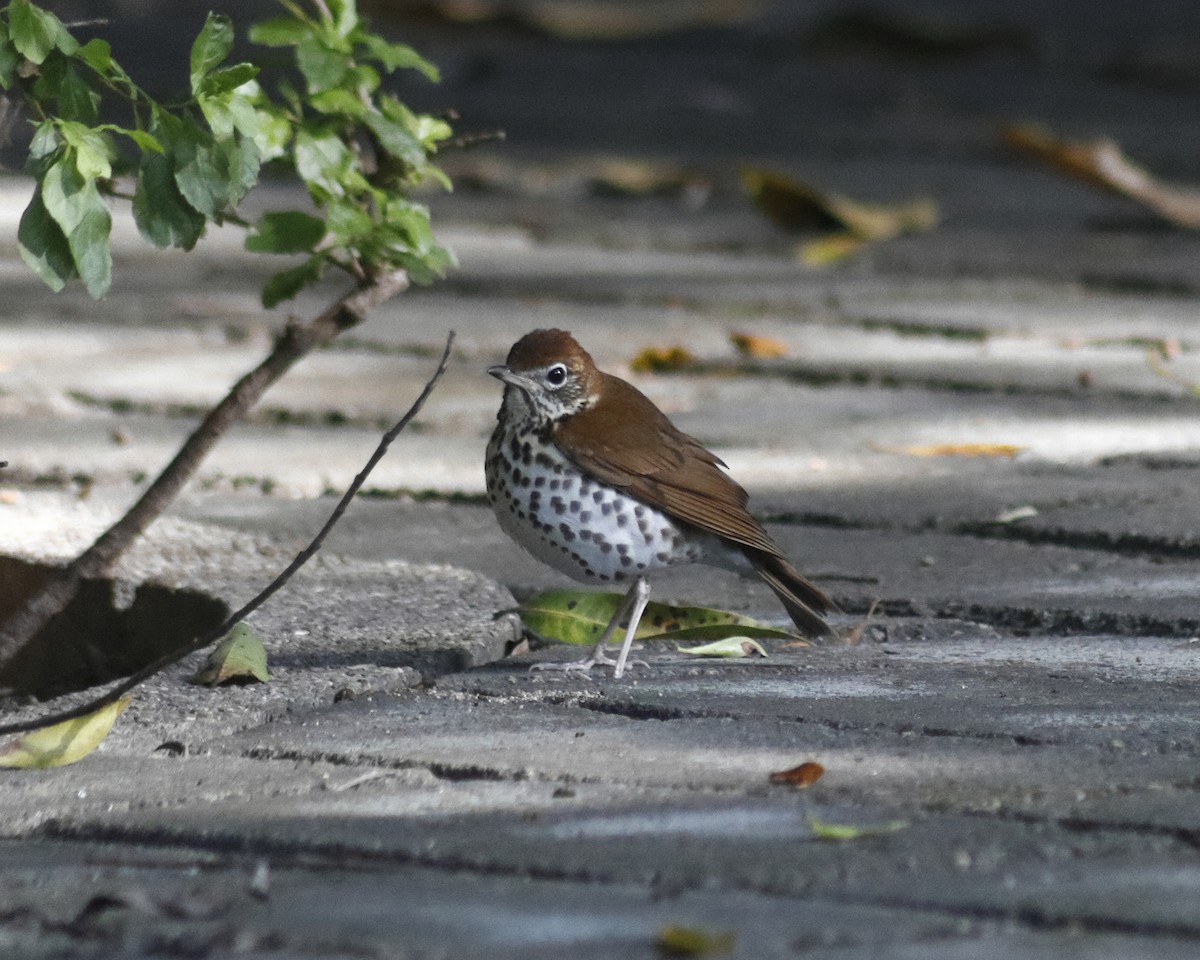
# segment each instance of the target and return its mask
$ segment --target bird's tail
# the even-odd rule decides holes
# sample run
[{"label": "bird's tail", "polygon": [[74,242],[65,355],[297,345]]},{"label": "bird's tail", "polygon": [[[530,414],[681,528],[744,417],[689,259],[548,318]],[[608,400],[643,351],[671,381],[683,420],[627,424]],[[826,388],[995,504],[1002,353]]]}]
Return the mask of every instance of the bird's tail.
[{"label": "bird's tail", "polygon": [[835,639],[838,633],[824,620],[824,614],[839,611],[837,605],[818,588],[804,577],[782,556],[746,547],[744,554],[763,581],[772,589],[784,606],[798,629],[805,635],[814,639]]}]

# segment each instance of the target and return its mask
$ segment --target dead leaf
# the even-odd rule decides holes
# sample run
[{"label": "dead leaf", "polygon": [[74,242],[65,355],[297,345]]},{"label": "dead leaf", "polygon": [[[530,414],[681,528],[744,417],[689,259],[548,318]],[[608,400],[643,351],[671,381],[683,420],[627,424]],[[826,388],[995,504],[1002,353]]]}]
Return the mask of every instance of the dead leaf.
[{"label": "dead leaf", "polygon": [[1032,156],[1068,175],[1102,189],[1136,200],[1173,224],[1190,229],[1200,229],[1200,188],[1161,181],[1129,159],[1114,140],[1106,138],[1088,141],[1073,141],[1060,138],[1042,126],[1018,124],[1006,127],[1002,135],[1008,145]]},{"label": "dead leaf", "polygon": [[870,624],[875,612],[881,601],[880,599],[875,599],[871,604],[862,621],[841,631],[838,638],[843,644],[852,646],[857,645],[861,642],[863,632]]},{"label": "dead leaf", "polygon": [[938,457],[951,456],[974,457],[1000,457],[1012,459],[1027,449],[1027,447],[1010,444],[994,443],[946,443],[942,444],[909,445],[894,447],[879,445],[874,448],[883,452],[900,453],[920,457]]},{"label": "dead leaf", "polygon": [[700,957],[724,955],[731,953],[736,943],[736,934],[732,931],[710,931],[682,925],[669,925],[660,929],[655,944],[661,955],[675,957]]},{"label": "dead leaf", "polygon": [[1165,359],[1162,351],[1150,348],[1146,353],[1146,362],[1151,371],[1160,377],[1183,388],[1194,396],[1200,397],[1200,383],[1192,381],[1173,370]]},{"label": "dead leaf", "polygon": [[778,340],[768,337],[740,332],[730,332],[729,338],[734,347],[742,356],[752,359],[775,359],[787,356],[788,350],[787,345]]},{"label": "dead leaf", "polygon": [[1013,508],[1002,512],[994,518],[993,522],[1000,524],[1010,524],[1020,520],[1026,519],[1038,516],[1039,512],[1036,507],[1029,505]]},{"label": "dead leaf", "polygon": [[35,730],[12,739],[0,747],[0,767],[21,768],[48,768],[74,763],[91,753],[107,736],[116,720],[129,705],[132,697],[126,696],[87,715]]},{"label": "dead leaf", "polygon": [[811,761],[807,761],[797,766],[786,770],[774,772],[769,775],[769,782],[777,784],[788,784],[799,789],[805,789],[817,781],[824,774],[825,769],[821,764]]},{"label": "dead leaf", "polygon": [[907,203],[887,205],[864,203],[808,185],[776,171],[744,166],[739,173],[743,188],[763,214],[778,226],[791,232],[822,231],[828,235],[802,245],[797,254],[806,262],[816,265],[840,259],[860,249],[865,243],[885,240],[906,232],[928,231],[937,225],[939,217],[937,206],[930,198],[919,198]]},{"label": "dead leaf", "polygon": [[696,656],[738,659],[754,656],[767,657],[766,650],[758,643],[746,636],[731,636],[702,645],[688,648],[676,647],[678,651]]},{"label": "dead leaf", "polygon": [[696,357],[683,346],[670,346],[668,347],[649,347],[641,351],[630,362],[631,371],[643,373],[650,372],[658,373],[676,371],[695,365]]},{"label": "dead leaf", "polygon": [[194,684],[214,686],[233,681],[244,682],[269,682],[270,676],[267,666],[267,655],[261,639],[247,623],[238,623],[218,645],[209,656],[205,663],[190,680]]},{"label": "dead leaf", "polygon": [[821,840],[844,841],[884,835],[909,827],[908,821],[894,820],[880,823],[861,825],[841,824],[821,820],[810,814],[804,814],[804,821],[816,838]]}]

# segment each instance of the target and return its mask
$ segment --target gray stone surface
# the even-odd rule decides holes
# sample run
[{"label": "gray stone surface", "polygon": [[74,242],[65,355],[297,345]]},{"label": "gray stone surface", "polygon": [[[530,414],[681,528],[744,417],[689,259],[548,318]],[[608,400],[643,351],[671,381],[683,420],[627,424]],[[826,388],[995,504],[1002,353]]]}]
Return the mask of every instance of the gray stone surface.
[{"label": "gray stone surface", "polygon": [[[734,957],[929,960],[1193,958],[1200,950],[1198,655],[1200,264],[1193,235],[1161,226],[1134,204],[1059,178],[1003,148],[998,131],[1009,120],[1041,120],[1072,136],[1114,135],[1137,161],[1173,180],[1195,181],[1200,50],[1192,3],[950,4],[919,11],[898,0],[873,5],[920,29],[1001,24],[1000,39],[944,57],[887,34],[832,43],[817,30],[843,3],[766,4],[740,25],[613,43],[564,40],[530,28],[548,4],[511,0],[509,21],[468,28],[372,11],[442,64],[446,86],[405,89],[423,106],[459,109],[465,129],[507,128],[507,144],[446,158],[461,189],[427,199],[462,267],[443,284],[397,298],[340,344],[305,361],[217,449],[179,502],[65,629],[86,639],[60,668],[87,670],[91,638],[115,629],[164,635],[242,602],[308,542],[389,423],[420,390],[449,329],[459,334],[448,375],[417,422],[396,444],[308,570],[254,616],[271,656],[272,683],[208,690],[187,683],[199,655],[146,683],[101,748],[75,766],[0,777],[0,955],[6,957],[657,957],[660,931],[675,924],[735,935]],[[881,601],[856,645],[770,649],[768,659],[702,662],[659,647],[624,681],[527,672],[530,662],[577,655],[557,646],[509,657],[515,598],[564,582],[505,541],[482,502],[482,453],[499,395],[484,371],[528,328],[571,328],[605,368],[624,374],[642,348],[686,344],[699,365],[673,374],[631,376],[681,425],[720,452],[785,550],[844,606],[847,627]],[[16,176],[0,181],[0,460],[0,599],[8,603],[33,568],[69,557],[128,504],[216,396],[262,354],[285,316],[321,310],[335,284],[264,313],[256,290],[279,262],[243,252],[238,230],[214,230],[192,255],[153,251],[115,210],[116,283],[102,303],[73,288],[53,298],[17,259],[13,236],[30,185]],[[880,245],[825,271],[797,264],[796,242],[747,205],[736,176],[743,162],[775,167],[867,201],[935,195],[943,215],[938,230]],[[174,85],[200,12],[165,4],[152,28],[125,3],[110,26],[117,53],[139,50],[158,88]],[[655,579],[654,596],[723,606],[782,622],[770,591],[716,571],[684,568]],[[745,362],[729,343],[734,331],[777,339],[785,357]],[[769,775],[808,760],[827,770],[806,792],[768,782]],[[1013,457],[921,456],[920,446],[1011,444]],[[895,832],[822,841],[813,823],[876,827],[899,821]],[[620,167],[668,179],[651,192],[613,188]],[[267,183],[247,209],[282,208],[295,196]],[[627,0],[587,0],[611,13]]]}]

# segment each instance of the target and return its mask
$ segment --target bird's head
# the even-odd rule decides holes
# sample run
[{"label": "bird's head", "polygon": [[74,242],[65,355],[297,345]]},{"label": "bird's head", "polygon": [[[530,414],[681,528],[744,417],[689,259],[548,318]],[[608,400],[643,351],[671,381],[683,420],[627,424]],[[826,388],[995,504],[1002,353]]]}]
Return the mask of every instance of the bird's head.
[{"label": "bird's head", "polygon": [[556,422],[588,408],[597,401],[600,381],[597,369],[590,355],[565,330],[543,329],[531,332],[516,342],[509,353],[505,364],[489,367],[488,373],[506,383],[506,396],[517,394],[540,424]]}]

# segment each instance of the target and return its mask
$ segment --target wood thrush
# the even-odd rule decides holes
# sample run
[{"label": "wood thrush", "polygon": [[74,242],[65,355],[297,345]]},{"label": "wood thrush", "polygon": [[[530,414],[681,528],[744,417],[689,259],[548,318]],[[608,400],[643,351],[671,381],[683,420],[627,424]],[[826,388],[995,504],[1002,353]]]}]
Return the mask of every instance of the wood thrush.
[{"label": "wood thrush", "polygon": [[[723,462],[693,438],[679,431],[645,395],[627,382],[598,370],[589,354],[565,331],[552,329],[530,332],[512,347],[505,363],[487,371],[505,383],[503,399],[487,451],[485,470],[489,499],[502,529],[540,561],[584,583],[632,583],[589,656],[569,664],[540,664],[537,668],[586,670],[598,664],[613,665],[615,678],[624,672],[633,638],[649,597],[648,570],[695,562],[756,574],[775,592],[802,633],[818,636],[834,635],[822,616],[837,607],[794,568],[746,508],[748,493],[722,470]],[[627,617],[626,634],[616,661],[604,652],[613,634]]]}]

